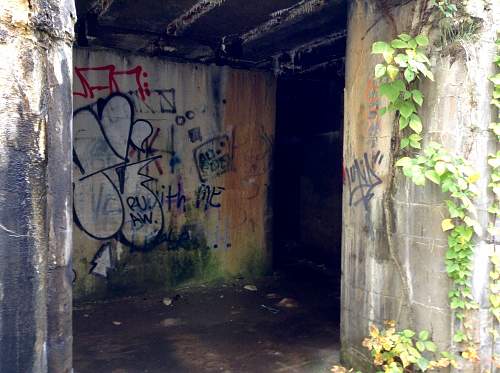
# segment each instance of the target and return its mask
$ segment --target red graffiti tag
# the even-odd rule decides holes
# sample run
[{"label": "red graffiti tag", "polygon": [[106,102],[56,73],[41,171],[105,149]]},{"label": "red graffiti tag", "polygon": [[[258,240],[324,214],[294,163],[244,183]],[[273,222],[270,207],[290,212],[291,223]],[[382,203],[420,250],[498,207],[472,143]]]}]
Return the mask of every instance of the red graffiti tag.
[{"label": "red graffiti tag", "polygon": [[[160,128],[156,128],[156,130],[154,134],[150,140],[146,140],[145,145],[145,153],[146,153],[145,157],[146,159],[154,155],[160,150],[153,147],[154,143],[159,135]],[[153,161],[160,175],[163,175],[164,172],[159,159],[158,158]],[[128,153],[129,157],[133,157],[136,153],[136,149],[132,147]],[[146,167],[146,174],[149,175],[149,163]],[[138,160],[141,161],[141,153],[138,153]]]},{"label": "red graffiti tag", "polygon": [[[148,77],[148,73],[143,70],[142,66],[139,65],[134,68],[127,70],[117,70],[115,65],[105,65],[107,66],[87,67],[75,67],[75,73],[82,85],[83,91],[77,92],[73,92],[73,95],[81,96],[85,98],[94,98],[94,91],[107,91],[107,94],[111,94],[115,92],[120,92],[120,88],[117,79],[120,76],[132,76],[135,80],[136,88],[139,95],[143,101],[151,94],[147,82],[144,82],[140,79]],[[92,74],[87,73],[92,72]]]}]

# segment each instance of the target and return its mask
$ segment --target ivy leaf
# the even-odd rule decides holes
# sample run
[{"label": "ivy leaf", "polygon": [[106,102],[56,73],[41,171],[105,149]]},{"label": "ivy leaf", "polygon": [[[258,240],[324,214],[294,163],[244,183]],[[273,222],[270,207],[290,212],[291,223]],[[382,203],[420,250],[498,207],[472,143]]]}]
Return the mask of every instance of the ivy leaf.
[{"label": "ivy leaf", "polygon": [[432,170],[427,170],[425,173],[425,177],[427,178],[436,184],[440,185],[440,178],[436,171]]},{"label": "ivy leaf", "polygon": [[421,92],[421,91],[415,89],[411,91],[413,99],[419,106],[422,106],[423,100],[423,95]]},{"label": "ivy leaf", "polygon": [[401,40],[402,40],[406,42],[407,42],[412,39],[410,35],[403,33],[398,36]]},{"label": "ivy leaf", "polygon": [[405,90],[406,88],[404,82],[401,80],[397,80],[392,83],[392,84],[396,90],[397,89],[400,92]]},{"label": "ivy leaf", "polygon": [[447,171],[446,163],[442,161],[437,161],[434,167],[435,171],[436,169],[437,174],[441,176],[442,175]]},{"label": "ivy leaf", "polygon": [[391,47],[394,48],[399,49],[403,49],[408,48],[408,44],[404,41],[399,39],[394,39],[391,43]]},{"label": "ivy leaf", "polygon": [[419,339],[422,341],[426,341],[427,340],[429,336],[429,332],[427,330],[424,330],[420,331],[419,335]]},{"label": "ivy leaf", "polygon": [[[420,149],[421,148],[420,144],[421,136],[417,134],[413,134],[408,137],[410,141],[410,146],[416,149]],[[425,179],[422,174],[422,178],[423,177],[425,181]]]},{"label": "ivy leaf", "polygon": [[404,157],[400,159],[395,163],[396,168],[397,167],[404,167],[410,165],[412,163],[412,159],[409,157]]},{"label": "ivy leaf", "polygon": [[410,118],[409,120],[409,124],[411,129],[418,134],[420,134],[422,131],[422,123],[420,117],[416,114],[412,113]]},{"label": "ivy leaf", "polygon": [[479,237],[482,233],[482,227],[479,223],[479,222],[473,219],[468,216],[465,216],[464,221],[465,222],[467,226],[471,226],[474,230],[474,231]]},{"label": "ivy leaf", "polygon": [[426,371],[429,366],[429,362],[426,358],[422,357],[421,357],[417,359],[416,363],[420,369],[421,370],[424,372]]},{"label": "ivy leaf", "polygon": [[488,79],[496,85],[500,85],[500,73],[496,74]]},{"label": "ivy leaf", "polygon": [[406,330],[403,330],[402,334],[406,337],[408,338],[412,338],[415,334],[415,332],[409,329],[404,329]]},{"label": "ivy leaf", "polygon": [[[421,173],[414,175],[412,181],[413,179],[414,184],[418,186],[424,186],[425,184],[425,176]],[[410,146],[414,147],[411,142],[410,140]]]},{"label": "ivy leaf", "polygon": [[408,63],[408,56],[400,53],[401,54],[396,55],[396,56],[394,59],[395,62],[401,67],[407,67]]},{"label": "ivy leaf", "polygon": [[402,130],[407,127],[409,123],[409,119],[402,116],[400,116],[399,121],[399,129]]},{"label": "ivy leaf", "polygon": [[399,73],[399,69],[396,67],[392,65],[388,65],[387,68],[387,73],[389,76],[391,80],[393,80],[397,77]]},{"label": "ivy leaf", "polygon": [[425,344],[421,341],[417,341],[416,344],[417,349],[421,352],[424,352],[425,350]]},{"label": "ivy leaf", "polygon": [[391,47],[391,50],[383,53],[383,56],[385,60],[388,64],[392,63],[393,59],[393,55],[394,51]]},{"label": "ivy leaf", "polygon": [[400,147],[402,149],[404,149],[409,146],[410,142],[410,139],[408,138],[404,138],[401,140]]},{"label": "ivy leaf", "polygon": [[403,117],[408,118],[409,118],[411,114],[415,111],[415,107],[414,106],[411,102],[407,101],[406,101],[404,102],[403,102],[400,108],[400,112]]},{"label": "ivy leaf", "polygon": [[400,91],[393,84],[387,83],[385,83],[380,86],[380,93],[382,96],[386,96],[389,100],[391,102],[395,102],[398,97],[399,97]]},{"label": "ivy leaf", "polygon": [[382,41],[378,41],[372,44],[372,53],[375,54],[381,54],[388,51],[392,50],[392,49],[388,43]]},{"label": "ivy leaf", "polygon": [[404,74],[405,79],[410,83],[411,82],[415,79],[415,74],[409,67],[405,69]]},{"label": "ivy leaf", "polygon": [[453,229],[455,226],[452,221],[452,219],[444,219],[441,223],[441,225],[443,232]]},{"label": "ivy leaf", "polygon": [[425,341],[425,343],[424,343],[427,350],[431,352],[436,352],[437,348],[435,344],[431,341]]},{"label": "ivy leaf", "polygon": [[425,47],[426,46],[429,44],[429,40],[426,35],[421,34],[416,37],[415,40],[419,46]]},{"label": "ivy leaf", "polygon": [[419,62],[430,64],[430,60],[428,58],[423,52],[419,51],[417,51],[414,57],[415,60]]},{"label": "ivy leaf", "polygon": [[375,78],[380,78],[385,75],[387,69],[385,65],[381,64],[377,64],[375,67]]},{"label": "ivy leaf", "polygon": [[467,177],[467,182],[471,184],[472,184],[478,181],[480,177],[480,173],[479,172],[475,172]]}]

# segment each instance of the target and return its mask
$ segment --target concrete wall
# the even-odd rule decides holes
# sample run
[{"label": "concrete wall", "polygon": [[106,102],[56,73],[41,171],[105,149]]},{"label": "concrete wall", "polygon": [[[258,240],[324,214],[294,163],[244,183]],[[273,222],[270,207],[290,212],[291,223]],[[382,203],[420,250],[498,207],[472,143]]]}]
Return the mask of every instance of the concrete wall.
[{"label": "concrete wall", "polygon": [[[447,237],[440,229],[440,222],[447,213],[443,204],[444,196],[436,186],[429,183],[425,188],[415,187],[398,171],[391,188],[389,183],[395,151],[391,147],[391,137],[395,135],[391,117],[378,117],[377,110],[385,102],[377,95],[376,84],[373,80],[373,68],[380,58],[371,54],[371,44],[377,40],[389,40],[398,32],[408,32],[415,23],[419,1],[390,9],[396,24],[371,1],[359,0],[352,2],[349,17],[345,102],[344,143],[344,161],[345,173],[343,203],[344,215],[343,243],[342,318],[341,335],[344,361],[355,366],[364,366],[369,359],[361,344],[371,322],[381,323],[388,319],[396,320],[400,327],[429,330],[441,349],[454,349],[451,338],[456,326],[452,321],[447,295],[450,285],[444,266],[444,254],[447,248]],[[499,2],[492,2],[487,9],[483,2],[476,2],[475,16],[483,20],[484,27],[477,42],[465,42],[453,51],[433,49],[432,61],[436,82],[421,85],[426,100],[421,112],[425,128],[424,145],[431,140],[442,142],[447,148],[472,160],[483,176],[479,186],[481,195],[478,201],[481,223],[487,227],[487,154],[494,150],[494,142],[487,129],[493,114],[489,103],[491,91],[487,77],[493,73],[493,64],[495,32],[499,25]],[[492,344],[488,331],[492,324],[488,313],[487,292],[488,254],[492,248],[485,241],[486,237],[482,237],[477,244],[473,284],[474,296],[482,307],[475,315],[476,337],[481,353],[481,363],[474,367],[465,367],[464,372],[486,371],[491,368]]]},{"label": "concrete wall", "polygon": [[71,52],[75,11],[73,2],[61,0],[11,0],[0,2],[0,159],[0,371],[5,373],[18,372],[72,372],[71,277],[70,265],[72,244],[71,185],[71,75],[72,57]]},{"label": "concrete wall", "polygon": [[263,273],[269,265],[269,213],[268,208],[270,163],[274,138],[275,104],[275,79],[268,74],[217,67],[176,63],[107,51],[76,49],[74,53],[74,209],[76,224],[74,242],[75,298],[84,299],[172,287],[188,281],[205,281],[227,275],[250,275]]}]

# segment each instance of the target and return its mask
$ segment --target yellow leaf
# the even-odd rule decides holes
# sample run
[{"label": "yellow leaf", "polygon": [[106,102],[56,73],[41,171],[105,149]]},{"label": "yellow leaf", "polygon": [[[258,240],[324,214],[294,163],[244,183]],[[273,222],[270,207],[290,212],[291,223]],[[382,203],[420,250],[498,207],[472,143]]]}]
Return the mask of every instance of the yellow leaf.
[{"label": "yellow leaf", "polygon": [[396,67],[392,65],[388,65],[387,70],[387,72],[391,80],[393,80],[397,77],[399,73],[399,69]]},{"label": "yellow leaf", "polygon": [[374,324],[370,324],[369,328],[370,334],[370,336],[375,338],[379,336],[379,330]]},{"label": "yellow leaf", "polygon": [[441,224],[443,232],[453,229],[455,227],[452,221],[452,219],[444,219]]},{"label": "yellow leaf", "polygon": [[467,177],[467,182],[472,184],[479,180],[480,176],[480,173],[478,172],[476,172]]}]

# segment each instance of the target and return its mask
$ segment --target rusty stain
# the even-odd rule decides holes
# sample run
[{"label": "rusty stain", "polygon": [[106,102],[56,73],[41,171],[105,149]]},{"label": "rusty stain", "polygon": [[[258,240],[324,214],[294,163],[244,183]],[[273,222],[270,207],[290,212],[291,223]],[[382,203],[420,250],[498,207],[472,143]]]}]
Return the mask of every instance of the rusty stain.
[{"label": "rusty stain", "polygon": [[[273,99],[275,90],[275,80],[268,75],[234,70],[229,76],[225,96],[227,103],[225,107],[224,124],[225,129],[235,128],[235,149],[233,162],[236,172],[227,173],[224,177],[224,182],[227,192],[223,197],[223,203],[226,215],[236,229],[232,229],[230,233],[232,246],[239,249],[228,252],[227,265],[234,269],[242,259],[250,254],[252,250],[261,250],[263,255],[265,248],[267,189],[265,185],[269,184],[269,161],[272,154],[272,140],[274,136],[275,103]],[[235,222],[242,222],[243,226],[235,226]],[[254,130],[259,127],[259,131]]]}]

